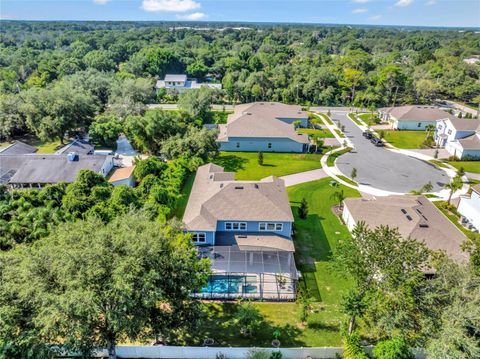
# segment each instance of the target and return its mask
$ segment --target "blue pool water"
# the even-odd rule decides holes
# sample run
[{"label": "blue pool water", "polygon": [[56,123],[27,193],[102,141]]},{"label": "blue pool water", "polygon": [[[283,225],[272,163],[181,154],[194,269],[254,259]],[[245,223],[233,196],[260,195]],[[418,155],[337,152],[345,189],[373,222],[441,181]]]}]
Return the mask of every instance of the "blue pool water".
[{"label": "blue pool water", "polygon": [[257,287],[249,283],[246,276],[231,276],[213,275],[209,277],[208,284],[206,287],[202,288],[201,292],[204,293],[229,294],[230,293],[253,293],[257,292]]}]

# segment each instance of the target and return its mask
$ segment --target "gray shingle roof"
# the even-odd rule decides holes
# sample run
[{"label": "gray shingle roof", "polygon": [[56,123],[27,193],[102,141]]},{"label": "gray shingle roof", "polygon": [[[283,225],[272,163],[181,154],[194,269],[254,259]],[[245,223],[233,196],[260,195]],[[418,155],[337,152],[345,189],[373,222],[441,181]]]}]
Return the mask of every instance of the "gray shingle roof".
[{"label": "gray shingle roof", "polygon": [[301,106],[289,105],[273,102],[258,102],[249,104],[237,105],[235,108],[235,112],[229,116],[227,124],[219,126],[219,131],[218,141],[227,141],[229,137],[255,137],[278,138],[288,138],[296,142],[303,143],[309,143],[308,135],[303,134],[299,134],[294,130],[294,125],[282,121],[279,119],[296,119],[300,120],[308,118],[307,112],[301,110]]},{"label": "gray shingle roof", "polygon": [[462,118],[462,119],[454,117],[455,118],[450,118],[450,121],[455,129],[458,131],[479,131],[480,133],[480,120],[474,119],[466,119]]},{"label": "gray shingle roof", "polygon": [[60,149],[55,153],[58,154],[67,154],[70,152],[75,152],[78,154],[82,154],[86,155],[93,154],[94,150],[94,146],[88,142],[83,140],[75,140]]},{"label": "gray shingle roof", "polygon": [[293,222],[293,216],[283,180],[272,176],[263,179],[259,181],[234,181],[234,173],[224,173],[223,168],[214,164],[208,164],[198,168],[186,209],[183,220],[188,230],[216,231],[217,220],[254,221],[284,221]]},{"label": "gray shingle roof", "polygon": [[184,82],[187,80],[187,76],[184,74],[166,74],[164,80],[165,81],[183,82]]},{"label": "gray shingle roof", "polygon": [[15,141],[14,143],[0,150],[1,155],[2,154],[27,154],[34,153],[38,150],[36,148],[23,142],[19,141]]},{"label": "gray shingle roof", "polygon": [[383,225],[398,229],[403,238],[411,238],[425,243],[426,246],[432,250],[442,250],[453,259],[460,261],[464,261],[468,259],[468,254],[462,251],[461,247],[462,243],[466,240],[466,236],[424,196],[388,196],[386,197],[379,197],[373,200],[367,200],[360,198],[349,198],[344,201],[346,207],[352,216],[356,223],[362,221],[371,228]]},{"label": "gray shingle roof", "polygon": [[458,140],[459,144],[460,143],[464,150],[480,150],[480,134],[474,134],[472,135]]},{"label": "gray shingle roof", "polygon": [[434,121],[449,118],[454,118],[454,116],[436,107],[425,105],[405,105],[407,106],[392,107],[382,108],[378,110],[386,113],[397,120],[404,121]]},{"label": "gray shingle roof", "polygon": [[79,171],[83,169],[88,169],[99,173],[106,160],[111,160],[111,156],[80,155],[77,161],[69,161],[66,155],[48,155],[34,154],[12,155],[5,155],[1,152],[0,157],[0,183],[7,183],[15,184],[26,183],[56,183],[62,181],[69,183],[74,181]]}]

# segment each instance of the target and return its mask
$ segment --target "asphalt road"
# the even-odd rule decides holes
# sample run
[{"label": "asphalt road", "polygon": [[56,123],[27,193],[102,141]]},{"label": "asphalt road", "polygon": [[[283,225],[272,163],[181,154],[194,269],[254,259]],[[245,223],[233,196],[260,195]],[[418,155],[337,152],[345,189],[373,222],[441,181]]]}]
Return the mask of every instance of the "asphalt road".
[{"label": "asphalt road", "polygon": [[341,125],[345,125],[345,134],[353,143],[355,147],[355,151],[342,155],[336,160],[336,166],[349,178],[353,168],[357,168],[357,176],[356,181],[364,185],[369,185],[376,188],[388,191],[406,193],[412,190],[417,190],[430,181],[433,186],[433,191],[439,191],[449,180],[448,175],[443,171],[424,161],[385,149],[376,147],[368,140],[362,136],[362,132],[347,116],[345,112],[337,112],[331,111],[331,117],[335,120],[340,120]]}]

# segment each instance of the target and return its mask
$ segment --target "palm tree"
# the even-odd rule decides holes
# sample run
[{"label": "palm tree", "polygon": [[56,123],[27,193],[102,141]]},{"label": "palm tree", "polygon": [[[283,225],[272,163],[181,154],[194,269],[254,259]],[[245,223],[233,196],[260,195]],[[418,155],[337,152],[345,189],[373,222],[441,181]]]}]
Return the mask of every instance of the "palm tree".
[{"label": "palm tree", "polygon": [[447,203],[450,204],[452,196],[456,191],[461,189],[463,185],[463,183],[461,177],[457,176],[455,176],[450,183],[448,183],[443,187],[450,190],[449,198],[448,199]]},{"label": "palm tree", "polygon": [[431,132],[435,130],[436,127],[434,125],[430,124],[429,124],[425,126],[426,134],[426,139],[424,140],[428,140],[429,137]]},{"label": "palm tree", "polygon": [[331,195],[331,199],[337,202],[340,208],[343,209],[343,202],[346,198],[346,197],[343,190],[340,190],[335,192]]}]

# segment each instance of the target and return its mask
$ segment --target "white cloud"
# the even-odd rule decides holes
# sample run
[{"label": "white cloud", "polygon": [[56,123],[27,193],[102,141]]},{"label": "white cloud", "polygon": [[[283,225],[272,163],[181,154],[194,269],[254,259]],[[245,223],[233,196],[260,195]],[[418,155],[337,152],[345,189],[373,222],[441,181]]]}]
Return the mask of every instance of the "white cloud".
[{"label": "white cloud", "polygon": [[430,6],[433,5],[434,5],[438,2],[435,0],[430,0],[426,2],[426,5]]},{"label": "white cloud", "polygon": [[380,15],[377,15],[369,17],[369,20],[373,21],[377,21],[381,19],[383,17]]},{"label": "white cloud", "polygon": [[94,3],[98,4],[103,5],[110,1],[111,0],[93,0]]},{"label": "white cloud", "polygon": [[178,19],[185,20],[193,21],[202,19],[206,17],[207,15],[201,12],[197,12],[193,13],[184,15],[178,15],[176,16]]},{"label": "white cloud", "polygon": [[201,4],[193,0],[143,0],[142,7],[145,11],[150,12],[187,12],[201,7]]},{"label": "white cloud", "polygon": [[357,3],[362,4],[370,2],[370,0],[353,0],[354,3]]},{"label": "white cloud", "polygon": [[400,0],[395,3],[395,6],[400,7],[404,7],[408,6],[412,4],[414,0]]},{"label": "white cloud", "polygon": [[356,8],[358,9],[354,9],[352,12],[353,14],[357,14],[366,13],[368,10],[365,8]]}]

